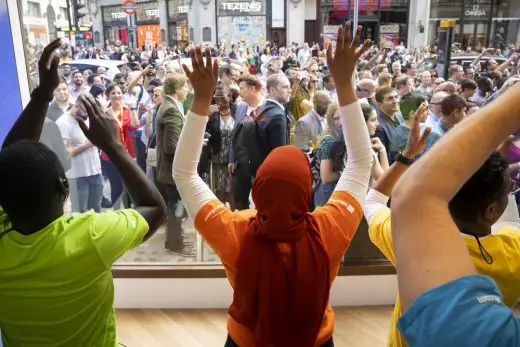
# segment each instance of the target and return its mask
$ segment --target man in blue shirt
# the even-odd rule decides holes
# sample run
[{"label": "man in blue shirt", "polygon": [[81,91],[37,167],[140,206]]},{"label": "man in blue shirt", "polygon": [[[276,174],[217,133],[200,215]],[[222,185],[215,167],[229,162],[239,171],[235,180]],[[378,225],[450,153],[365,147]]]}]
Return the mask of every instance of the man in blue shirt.
[{"label": "man in blue shirt", "polygon": [[[376,91],[376,98],[378,109],[378,123],[379,125],[374,136],[379,138],[387,150],[387,153],[390,153],[391,144],[391,140],[395,132],[396,128],[404,123],[403,118],[399,111],[399,98],[397,93],[393,88],[385,87],[386,88],[381,88]],[[389,157],[389,163],[393,164],[393,158]]]}]

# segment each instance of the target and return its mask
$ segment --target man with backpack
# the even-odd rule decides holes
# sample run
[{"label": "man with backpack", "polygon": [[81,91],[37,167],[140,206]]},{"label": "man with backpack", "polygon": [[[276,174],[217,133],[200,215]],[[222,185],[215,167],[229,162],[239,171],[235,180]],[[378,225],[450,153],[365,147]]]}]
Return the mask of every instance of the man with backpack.
[{"label": "man with backpack", "polygon": [[249,196],[252,182],[256,174],[258,168],[269,153],[276,147],[287,145],[289,140],[289,124],[284,105],[288,102],[291,95],[291,89],[289,81],[285,75],[281,74],[276,74],[269,77],[267,81],[268,96],[263,106],[244,118],[236,128],[232,140],[232,145],[235,158],[237,164],[235,174],[238,182],[235,191],[235,203],[238,210],[249,209]]}]

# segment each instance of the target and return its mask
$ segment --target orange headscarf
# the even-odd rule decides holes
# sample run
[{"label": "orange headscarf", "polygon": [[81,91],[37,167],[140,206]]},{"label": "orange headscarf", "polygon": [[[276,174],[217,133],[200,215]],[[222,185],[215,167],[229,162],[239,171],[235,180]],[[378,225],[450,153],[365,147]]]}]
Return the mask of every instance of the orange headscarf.
[{"label": "orange headscarf", "polygon": [[[316,221],[309,212],[312,190],[310,165],[303,152],[293,146],[285,146],[274,149],[259,168],[252,190],[253,198],[258,214],[252,219],[243,243],[237,265],[237,275],[233,303],[228,312],[235,321],[249,328],[254,333],[256,347],[313,347],[316,341],[328,302],[330,289],[330,279],[329,258],[323,245]],[[278,243],[286,243],[290,248],[290,256],[283,258]]]}]

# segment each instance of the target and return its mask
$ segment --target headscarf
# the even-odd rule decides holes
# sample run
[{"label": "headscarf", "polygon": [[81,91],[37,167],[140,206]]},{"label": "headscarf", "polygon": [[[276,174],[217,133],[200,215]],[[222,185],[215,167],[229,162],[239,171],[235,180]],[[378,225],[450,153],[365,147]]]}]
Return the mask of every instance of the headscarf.
[{"label": "headscarf", "polygon": [[[234,299],[229,311],[230,316],[237,322],[249,328],[253,332],[256,347],[313,347],[316,341],[328,302],[330,289],[330,271],[329,258],[322,242],[316,221],[309,211],[312,191],[311,172],[308,160],[302,151],[293,146],[285,146],[274,149],[259,168],[252,190],[252,195],[257,211],[256,216],[252,218],[243,242],[237,265],[237,276],[234,292]],[[283,243],[290,247],[290,254],[283,258],[278,243]]]}]

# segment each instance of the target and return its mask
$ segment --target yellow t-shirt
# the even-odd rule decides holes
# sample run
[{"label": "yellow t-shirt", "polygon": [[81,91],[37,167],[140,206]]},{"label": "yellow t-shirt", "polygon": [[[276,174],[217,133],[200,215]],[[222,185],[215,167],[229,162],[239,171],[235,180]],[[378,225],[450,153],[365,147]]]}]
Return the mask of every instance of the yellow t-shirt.
[{"label": "yellow t-shirt", "polygon": [[[520,263],[519,259],[520,249],[520,229],[514,226],[508,225],[500,227],[493,235],[479,238],[480,242],[485,249],[493,258],[492,264],[486,264],[476,240],[473,236],[463,235],[470,254],[478,273],[492,277],[503,295],[505,304],[512,307],[520,296]],[[395,266],[395,259],[391,231],[391,216],[389,208],[381,208],[374,215],[369,224],[369,236],[371,240],[381,251],[390,262]],[[390,323],[387,346],[398,347],[408,346],[397,328],[397,322],[402,313],[399,295],[396,301]],[[439,257],[444,256],[439,253]]]},{"label": "yellow t-shirt", "polygon": [[[111,269],[112,264],[129,249],[140,244],[149,228],[147,223],[137,211],[129,209],[98,214],[91,211],[86,213],[60,217],[43,229],[31,235],[22,235],[13,229],[0,239],[0,325],[4,347],[19,346],[43,346],[48,347],[67,346],[112,347],[117,346],[115,324],[115,314],[113,309],[114,291]],[[7,216],[0,207],[0,233],[10,228]]]}]

